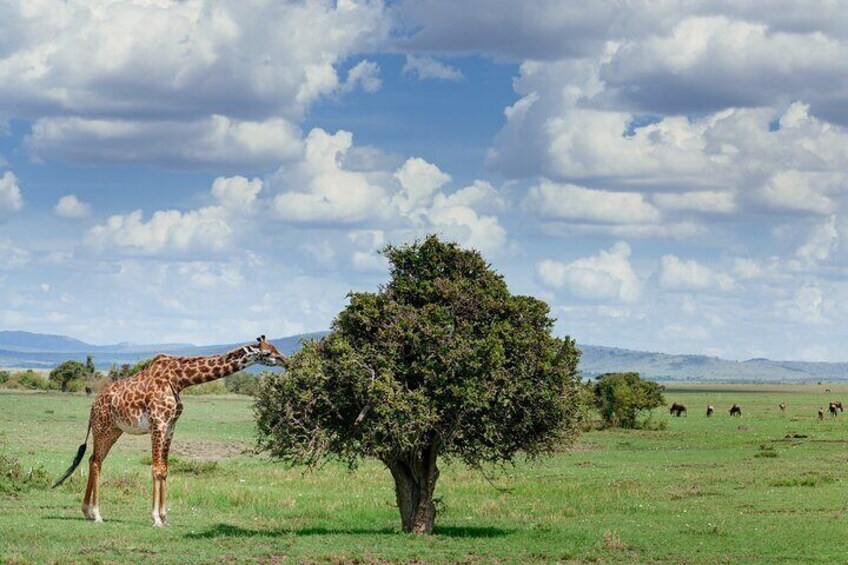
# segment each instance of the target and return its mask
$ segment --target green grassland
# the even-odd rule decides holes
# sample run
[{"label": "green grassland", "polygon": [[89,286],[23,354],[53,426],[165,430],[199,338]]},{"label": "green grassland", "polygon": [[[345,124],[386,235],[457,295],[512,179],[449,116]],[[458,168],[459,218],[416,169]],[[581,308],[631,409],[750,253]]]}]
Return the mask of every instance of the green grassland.
[{"label": "green grassland", "polygon": [[[122,437],[104,464],[102,495],[103,525],[85,522],[79,509],[85,469],[60,489],[46,489],[43,483],[62,474],[85,434],[90,397],[55,393],[0,393],[0,460],[20,459],[23,476],[5,483],[23,485],[19,492],[0,494],[0,563],[420,563],[844,563],[848,554],[848,413],[819,423],[815,411],[832,399],[848,399],[846,385],[796,386],[695,386],[667,389],[666,398],[689,406],[689,417],[670,418],[664,410],[652,418],[668,427],[658,431],[593,431],[584,434],[573,450],[503,470],[488,479],[457,464],[443,463],[437,495],[441,500],[436,534],[425,538],[401,533],[389,473],[372,461],[351,473],[334,463],[312,472],[289,468],[246,452],[253,445],[251,401],[242,397],[189,397],[175,436],[169,484],[171,526],[153,529],[150,508],[149,437]],[[735,401],[744,408],[743,418],[730,418],[726,411]],[[711,419],[703,417],[706,404],[713,403],[718,413]],[[780,401],[789,404],[786,414],[778,411]],[[29,468],[37,469],[28,484]]]}]

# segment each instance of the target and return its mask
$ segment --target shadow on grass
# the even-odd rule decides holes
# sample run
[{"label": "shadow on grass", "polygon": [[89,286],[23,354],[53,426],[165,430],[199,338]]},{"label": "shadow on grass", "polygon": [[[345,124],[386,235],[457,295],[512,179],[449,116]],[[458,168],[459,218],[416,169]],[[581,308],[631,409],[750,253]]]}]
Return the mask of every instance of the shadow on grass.
[{"label": "shadow on grass", "polygon": [[[45,516],[41,518],[44,520],[73,521],[84,522],[90,522],[95,525],[95,522],[86,519],[82,516],[77,517],[73,516]],[[109,518],[108,519],[104,519],[104,523],[119,523],[123,524],[130,523],[136,523],[128,520]]]},{"label": "shadow on grass", "polygon": [[[222,537],[275,537],[298,536],[349,535],[405,535],[392,528],[372,529],[359,528],[339,529],[317,527],[297,529],[257,530],[245,528],[228,524],[218,524],[205,531],[186,534],[185,537],[189,539],[210,539]],[[511,531],[490,527],[448,527],[436,528],[435,535],[447,537],[466,538],[490,538],[501,537],[511,534]]]}]

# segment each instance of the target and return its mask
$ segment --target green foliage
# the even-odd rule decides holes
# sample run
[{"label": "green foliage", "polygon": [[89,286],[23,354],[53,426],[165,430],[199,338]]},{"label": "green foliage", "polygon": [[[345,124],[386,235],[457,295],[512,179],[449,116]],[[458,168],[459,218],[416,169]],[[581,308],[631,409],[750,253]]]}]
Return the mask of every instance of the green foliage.
[{"label": "green foliage", "polygon": [[605,424],[610,427],[635,428],[639,426],[638,418],[640,414],[666,404],[662,393],[664,387],[652,381],[642,379],[638,373],[629,372],[627,373],[611,373],[599,376],[594,387],[595,404]]},{"label": "green foliage", "polygon": [[48,488],[50,484],[49,478],[42,466],[28,468],[23,465],[18,458],[4,454],[0,454],[0,494],[18,493],[40,488]]},{"label": "green foliage", "polygon": [[232,393],[237,394],[253,396],[257,396],[260,386],[260,382],[264,373],[258,377],[244,371],[240,371],[224,378],[224,384],[227,390]]},{"label": "green foliage", "polygon": [[119,367],[115,365],[111,365],[108,375],[109,380],[113,381],[133,376],[149,366],[153,359],[152,357],[138,362],[134,365],[124,364]]},{"label": "green foliage", "polygon": [[471,466],[512,461],[519,450],[532,457],[574,440],[581,411],[576,399],[578,351],[572,339],[552,337],[553,322],[547,304],[532,297],[511,295],[502,277],[492,270],[480,254],[430,236],[426,240],[401,247],[388,246],[383,252],[391,264],[391,281],[375,293],[350,293],[350,303],[333,322],[331,333],[319,341],[307,342],[291,359],[287,372],[265,378],[256,405],[260,446],[288,463],[314,464],[325,457],[337,457],[352,467],[364,456],[390,461],[434,446],[440,455],[458,458]]},{"label": "green foliage", "polygon": [[48,379],[64,392],[75,392],[80,390],[84,387],[87,373],[86,366],[78,361],[74,360],[70,360],[63,363],[51,371]]},{"label": "green foliage", "polygon": [[182,395],[209,395],[211,394],[220,395],[229,393],[226,387],[219,379],[198,385],[185,388],[179,393]]},{"label": "green foliage", "polygon": [[0,385],[4,388],[15,390],[48,390],[50,387],[50,382],[42,375],[32,370],[11,373],[7,371],[0,372]]}]

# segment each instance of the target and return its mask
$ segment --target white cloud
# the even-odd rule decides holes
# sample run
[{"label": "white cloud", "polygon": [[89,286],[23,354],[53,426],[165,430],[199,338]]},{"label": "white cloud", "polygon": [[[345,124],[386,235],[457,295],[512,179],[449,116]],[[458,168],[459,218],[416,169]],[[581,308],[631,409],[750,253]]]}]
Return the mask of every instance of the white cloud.
[{"label": "white cloud", "polygon": [[176,167],[221,166],[258,168],[276,165],[299,154],[301,150],[300,130],[282,118],[270,118],[262,122],[231,119],[221,114],[189,121],[150,121],[118,119],[91,119],[76,117],[49,117],[36,120],[26,140],[27,145],[33,155],[44,160],[59,159],[80,163],[123,163],[140,162]]},{"label": "white cloud", "polygon": [[57,216],[68,219],[83,219],[91,215],[91,205],[80,200],[73,193],[60,198],[54,208],[54,212]]},{"label": "white cloud", "polygon": [[697,191],[684,193],[660,193],[653,195],[654,202],[662,208],[670,210],[687,210],[711,213],[730,213],[736,211],[736,203],[733,195],[729,192],[715,191]]},{"label": "white cloud", "polygon": [[407,55],[405,64],[401,72],[405,75],[411,75],[416,77],[420,80],[433,79],[452,81],[460,81],[463,77],[462,73],[454,67],[438,61],[428,56],[423,56]]},{"label": "white cloud", "polygon": [[[491,184],[480,180],[453,192],[447,192],[444,187],[452,178],[435,165],[420,158],[409,158],[392,172],[371,165],[357,171],[347,165],[347,156],[354,151],[352,133],[341,131],[331,134],[315,128],[307,137],[302,160],[283,167],[269,179],[270,187],[279,191],[273,202],[275,217],[286,222],[317,227],[335,227],[368,226],[401,230],[406,235],[433,231],[485,252],[494,253],[505,247],[508,241],[507,233],[495,215],[505,209],[505,202]],[[362,266],[365,257],[356,259]]]},{"label": "white cloud", "polygon": [[154,254],[195,250],[222,251],[233,242],[240,224],[246,221],[245,215],[250,213],[259,192],[262,188],[262,182],[258,179],[249,180],[243,177],[220,178],[214,180],[211,192],[217,204],[183,212],[178,210],[162,210],[154,212],[150,219],[145,221],[141,209],[128,214],[111,216],[106,223],[91,228],[86,234],[85,240],[88,245],[100,251],[115,250]]},{"label": "white cloud", "polygon": [[363,60],[353,67],[348,73],[347,79],[343,88],[344,91],[353,91],[357,86],[361,86],[362,90],[370,93],[378,91],[382,86],[382,81],[380,78],[380,69],[379,65],[371,61]]},{"label": "white cloud", "polygon": [[789,320],[806,324],[825,324],[832,321],[825,315],[825,311],[832,311],[833,303],[825,298],[821,288],[816,285],[806,285],[796,290],[792,298],[777,302],[777,313]]},{"label": "white cloud", "polygon": [[836,226],[836,216],[831,216],[828,220],[812,229],[805,243],[796,250],[795,254],[806,266],[810,266],[818,262],[828,259],[839,243],[839,233]]},{"label": "white cloud", "polygon": [[211,189],[211,193],[215,200],[220,204],[222,208],[230,212],[239,213],[246,213],[252,211],[255,202],[259,194],[263,187],[262,181],[258,178],[248,179],[242,176],[235,176],[233,177],[219,177],[214,180]]},{"label": "white cloud", "polygon": [[845,181],[844,175],[840,174],[836,175],[816,173],[806,173],[794,170],[785,170],[772,175],[763,186],[760,194],[763,201],[768,205],[778,209],[806,211],[824,215],[833,213],[837,206],[836,202],[823,192],[842,185]]},{"label": "white cloud", "polygon": [[0,212],[5,211],[18,211],[23,208],[24,202],[17,178],[12,171],[6,171],[0,178]]},{"label": "white cloud", "polygon": [[[0,27],[0,106],[37,121],[30,143],[31,151],[40,158],[59,158],[82,162],[147,160],[171,166],[192,166],[222,163],[253,168],[264,167],[291,148],[293,127],[316,101],[358,88],[372,92],[380,87],[377,65],[365,60],[354,65],[343,82],[338,75],[339,66],[384,42],[391,27],[381,0],[361,0],[267,3],[246,7],[238,1],[142,2],[131,0],[113,0],[107,3],[81,2],[54,4],[23,2],[5,7]],[[136,141],[140,152],[131,152]]]},{"label": "white cloud", "polygon": [[552,220],[580,221],[615,224],[657,223],[661,218],[661,214],[657,209],[645,200],[642,194],[630,192],[613,192],[590,189],[570,184],[561,184],[543,180],[540,184],[531,188],[525,201],[526,208],[542,218]]},{"label": "white cloud", "polygon": [[345,169],[341,162],[353,144],[353,135],[345,131],[330,134],[321,129],[315,128],[306,137],[302,160],[289,167],[284,167],[274,175],[270,181],[272,187],[285,189],[274,199],[274,209],[278,218],[291,222],[302,223],[330,223],[335,222],[351,224],[370,219],[378,219],[386,216],[387,194],[382,184],[384,175],[377,175]]},{"label": "white cloud", "polygon": [[29,252],[14,245],[10,240],[0,238],[0,270],[11,270],[21,267],[29,262],[31,257]]},{"label": "white cloud", "polygon": [[435,165],[420,158],[409,158],[394,174],[395,179],[399,182],[401,190],[394,198],[396,204],[402,213],[409,214],[412,210],[430,205],[434,193],[451,181],[451,176],[443,172]]},{"label": "white cloud", "polygon": [[550,260],[543,261],[537,265],[537,275],[544,286],[554,289],[565,289],[577,297],[592,299],[611,299],[629,303],[638,301],[641,294],[641,282],[632,267],[629,259],[631,252],[630,246],[622,241],[615,244],[609,251],[601,250],[597,255],[580,259],[567,263]]},{"label": "white cloud", "polygon": [[659,280],[662,287],[670,289],[700,290],[717,287],[723,290],[729,290],[734,284],[733,279],[724,273],[716,273],[708,267],[694,260],[683,260],[673,255],[666,255],[661,258]]}]

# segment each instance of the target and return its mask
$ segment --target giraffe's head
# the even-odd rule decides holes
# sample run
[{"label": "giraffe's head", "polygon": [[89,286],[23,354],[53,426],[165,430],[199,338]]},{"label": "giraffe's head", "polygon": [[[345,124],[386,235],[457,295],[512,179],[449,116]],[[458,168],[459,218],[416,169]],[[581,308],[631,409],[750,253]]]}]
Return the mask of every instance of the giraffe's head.
[{"label": "giraffe's head", "polygon": [[257,338],[257,343],[244,346],[242,349],[245,354],[245,360],[247,364],[252,364],[256,363],[268,366],[285,366],[288,362],[288,357],[280,352],[273,344],[267,341],[265,335],[263,335]]}]

